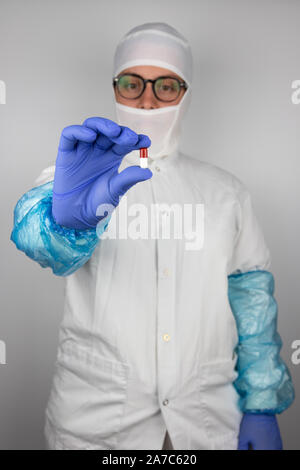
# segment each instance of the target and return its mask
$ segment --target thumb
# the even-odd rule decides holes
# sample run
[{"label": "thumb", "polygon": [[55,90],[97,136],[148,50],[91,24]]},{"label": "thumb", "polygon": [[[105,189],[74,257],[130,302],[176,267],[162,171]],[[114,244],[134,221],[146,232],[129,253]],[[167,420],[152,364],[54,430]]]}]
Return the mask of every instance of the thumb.
[{"label": "thumb", "polygon": [[110,181],[110,190],[113,196],[118,198],[119,196],[123,196],[127,190],[137,183],[152,178],[152,173],[150,169],[143,169],[138,166],[130,166],[125,169],[119,173],[115,174]]}]

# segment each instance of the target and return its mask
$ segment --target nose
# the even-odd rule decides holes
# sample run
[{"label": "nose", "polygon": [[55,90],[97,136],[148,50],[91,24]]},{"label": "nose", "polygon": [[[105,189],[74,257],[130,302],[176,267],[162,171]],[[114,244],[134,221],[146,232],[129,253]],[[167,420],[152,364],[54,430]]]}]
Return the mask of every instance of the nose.
[{"label": "nose", "polygon": [[139,99],[138,105],[137,107],[141,109],[155,109],[160,107],[159,101],[156,98],[153,92],[152,87],[152,83],[147,81],[145,89],[142,95]]}]

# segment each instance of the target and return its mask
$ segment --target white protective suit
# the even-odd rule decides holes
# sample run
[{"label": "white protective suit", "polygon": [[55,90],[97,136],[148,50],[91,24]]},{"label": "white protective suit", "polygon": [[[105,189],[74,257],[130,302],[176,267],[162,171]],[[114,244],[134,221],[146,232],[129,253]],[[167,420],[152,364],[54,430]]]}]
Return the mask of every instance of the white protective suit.
[{"label": "white protective suit", "polygon": [[[269,268],[270,255],[253,209],[249,193],[241,181],[225,170],[183,154],[178,148],[180,123],[190,100],[190,87],[178,106],[150,111],[151,119],[159,118],[169,123],[170,135],[159,142],[159,128],[150,133],[143,129],[156,145],[149,164],[154,177],[131,188],[121,201],[116,214],[138,202],[149,208],[154,204],[164,205],[161,218],[155,219],[158,228],[164,227],[175,203],[181,208],[192,207],[194,224],[183,238],[109,238],[112,220],[87,263],[66,278],[64,315],[60,329],[59,348],[53,384],[46,412],[46,435],[49,449],[161,449],[167,429],[175,450],[211,449],[236,449],[242,413],[238,406],[238,395],[233,385],[237,375],[235,368],[237,358],[234,350],[238,342],[236,323],[228,299],[228,274]],[[174,71],[191,85],[192,71],[191,53],[185,40],[176,31],[164,24],[148,24],[134,29],[118,46],[114,66],[114,75],[132,65],[157,65]],[[118,122],[140,133],[148,110],[139,110],[135,113],[121,105],[116,107]],[[54,165],[42,173],[35,183],[40,185],[54,179]],[[134,163],[139,164],[137,151],[124,157],[121,169]]]}]

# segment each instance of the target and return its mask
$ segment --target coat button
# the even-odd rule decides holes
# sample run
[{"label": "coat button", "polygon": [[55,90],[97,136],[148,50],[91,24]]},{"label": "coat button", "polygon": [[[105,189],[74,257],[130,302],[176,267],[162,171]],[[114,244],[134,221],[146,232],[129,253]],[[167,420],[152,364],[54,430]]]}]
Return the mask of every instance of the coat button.
[{"label": "coat button", "polygon": [[163,401],[163,405],[165,406],[168,405],[169,401],[170,400],[166,399]]},{"label": "coat button", "polygon": [[163,337],[164,341],[169,341],[170,339],[170,338],[169,334],[164,334]]},{"label": "coat button", "polygon": [[163,271],[163,277],[165,278],[169,277],[170,273],[169,269],[168,268],[164,268]]}]

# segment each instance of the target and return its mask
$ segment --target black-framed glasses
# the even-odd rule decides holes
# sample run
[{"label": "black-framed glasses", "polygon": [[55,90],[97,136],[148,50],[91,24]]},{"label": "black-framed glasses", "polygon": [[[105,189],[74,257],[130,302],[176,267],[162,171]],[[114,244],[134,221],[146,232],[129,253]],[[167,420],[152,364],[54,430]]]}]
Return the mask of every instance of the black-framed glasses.
[{"label": "black-framed glasses", "polygon": [[142,95],[149,81],[152,85],[152,89],[155,96],[159,101],[170,102],[175,101],[179,96],[182,88],[187,89],[188,87],[186,83],[174,77],[166,76],[160,76],[154,80],[150,79],[145,79],[139,75],[132,73],[125,73],[113,78],[113,86],[117,87],[118,91],[123,98],[130,99],[137,99]]}]

